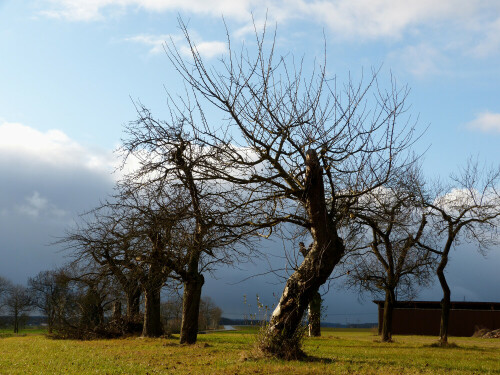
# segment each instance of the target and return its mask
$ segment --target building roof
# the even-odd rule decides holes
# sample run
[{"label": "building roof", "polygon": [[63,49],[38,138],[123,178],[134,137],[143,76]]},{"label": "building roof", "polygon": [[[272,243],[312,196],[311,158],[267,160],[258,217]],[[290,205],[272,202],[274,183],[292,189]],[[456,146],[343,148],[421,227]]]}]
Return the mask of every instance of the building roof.
[{"label": "building roof", "polygon": [[[458,301],[451,301],[451,309],[456,310],[500,310],[500,302],[480,302]],[[441,301],[397,301],[393,308],[410,309],[441,309]],[[379,308],[384,308],[384,300],[375,300],[372,302],[378,304]]]}]

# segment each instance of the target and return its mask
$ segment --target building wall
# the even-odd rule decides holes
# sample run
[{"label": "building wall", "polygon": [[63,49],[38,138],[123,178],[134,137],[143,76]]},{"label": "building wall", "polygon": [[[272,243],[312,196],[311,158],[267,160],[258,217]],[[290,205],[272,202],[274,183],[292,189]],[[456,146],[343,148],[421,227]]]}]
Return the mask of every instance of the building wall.
[{"label": "building wall", "polygon": [[[394,308],[392,334],[425,335],[439,336],[441,312],[441,309],[398,308]],[[471,336],[477,328],[486,328],[491,330],[500,328],[500,310],[467,310],[450,310],[449,333],[450,336]],[[381,330],[382,324],[383,308],[379,308],[379,333]]]}]

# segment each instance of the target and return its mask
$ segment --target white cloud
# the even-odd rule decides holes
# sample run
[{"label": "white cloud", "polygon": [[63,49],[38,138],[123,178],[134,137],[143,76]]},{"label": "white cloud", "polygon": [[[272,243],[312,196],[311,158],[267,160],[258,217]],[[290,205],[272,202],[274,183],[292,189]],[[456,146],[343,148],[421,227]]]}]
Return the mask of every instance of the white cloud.
[{"label": "white cloud", "polygon": [[[139,43],[150,47],[149,53],[156,54],[164,52],[164,44],[175,43],[180,53],[188,57],[191,56],[191,49],[184,43],[184,38],[180,35],[158,35],[143,34],[127,38],[124,41]],[[202,41],[202,40],[195,31],[190,34],[200,55],[206,58],[210,58],[217,57],[227,52],[227,46],[226,42],[216,41]]]},{"label": "white cloud", "polygon": [[392,38],[398,38],[410,28],[423,23],[429,23],[437,19],[445,17],[454,17],[460,8],[456,6],[456,1],[446,0],[439,1],[427,0],[414,1],[410,2],[389,0],[340,0],[338,1],[317,1],[309,5],[304,4],[303,11],[326,23],[334,32],[354,37],[373,38],[385,37]]},{"label": "white cloud", "polygon": [[43,132],[19,123],[4,122],[0,124],[0,156],[5,160],[26,161],[33,165],[40,164],[47,164],[59,168],[76,167],[102,173],[111,173],[116,167],[118,162],[115,155],[111,152],[107,151],[103,151],[89,150],[69,138],[66,134],[59,130],[54,129]]},{"label": "white cloud", "polygon": [[89,21],[103,19],[107,14],[125,11],[129,9],[141,9],[153,12],[185,12],[219,18],[223,16],[244,24],[238,33],[252,32],[254,28],[247,25],[253,16],[259,22],[267,16],[270,23],[281,23],[296,19],[310,20],[326,24],[328,28],[340,37],[373,39],[378,38],[399,38],[405,33],[413,31],[423,25],[432,26],[443,22],[454,23],[461,28],[474,25],[482,32],[491,34],[491,40],[496,40],[498,34],[490,19],[492,14],[497,14],[500,9],[500,2],[493,0],[421,0],[417,1],[381,0],[317,0],[313,1],[301,0],[215,0],[209,1],[199,0],[47,0],[48,7],[42,12],[47,16],[75,20]]},{"label": "white cloud", "polygon": [[148,11],[159,12],[172,11],[177,12],[184,11],[221,17],[223,14],[228,17],[239,19],[248,19],[250,16],[250,10],[254,4],[264,3],[264,1],[256,0],[214,0],[212,1],[200,0],[94,0],[48,0],[49,7],[42,12],[44,15],[55,18],[62,18],[70,20],[83,21],[90,21],[99,20],[104,17],[103,12],[118,12],[128,8],[140,8]]},{"label": "white cloud", "polygon": [[477,191],[473,190],[461,189],[454,188],[449,192],[442,196],[437,197],[433,204],[437,206],[444,209],[460,211],[464,207],[469,207],[474,205],[476,201],[480,199]]},{"label": "white cloud", "polygon": [[482,113],[481,113],[471,122],[467,123],[467,127],[470,129],[477,130],[488,133],[500,133],[500,113],[492,113],[487,111]]},{"label": "white cloud", "polygon": [[483,58],[500,52],[500,16],[494,21],[483,26],[479,26],[479,29],[482,30],[482,35],[480,39],[473,49],[472,48],[472,53],[478,57]]},{"label": "white cloud", "polygon": [[156,54],[164,52],[163,46],[165,42],[170,40],[171,36],[166,34],[164,35],[146,35],[143,34],[131,37],[125,39],[125,41],[139,43],[150,47],[149,53]]},{"label": "white cloud", "polygon": [[418,77],[428,76],[430,75],[442,73],[444,71],[443,66],[447,63],[447,59],[442,53],[442,52],[430,45],[425,43],[423,43],[416,45],[408,46],[400,50],[393,52],[389,55],[389,59],[395,61],[412,74]]},{"label": "white cloud", "polygon": [[[227,52],[227,45],[225,42],[215,41],[207,42],[196,43],[196,48],[200,55],[207,58],[211,58],[219,56]],[[185,55],[190,57],[191,53],[190,48],[186,46],[180,46],[180,52]]]}]

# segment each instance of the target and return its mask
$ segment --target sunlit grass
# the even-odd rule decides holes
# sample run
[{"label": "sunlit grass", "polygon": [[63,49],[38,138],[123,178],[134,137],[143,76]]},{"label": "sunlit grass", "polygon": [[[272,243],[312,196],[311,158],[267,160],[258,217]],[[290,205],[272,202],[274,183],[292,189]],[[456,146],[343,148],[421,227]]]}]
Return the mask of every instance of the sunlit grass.
[{"label": "sunlit grass", "polygon": [[148,339],[132,338],[113,340],[79,341],[50,339],[40,334],[0,338],[0,373],[5,374],[272,374],[276,373],[289,374],[453,374],[500,374],[500,339],[453,338],[450,340],[458,345],[454,348],[438,348],[429,346],[436,341],[436,337],[418,336],[396,336],[394,344],[381,343],[371,330],[343,330],[331,329],[323,330],[323,337],[305,340],[305,350],[310,360],[288,362],[256,356],[252,350],[256,328],[245,328],[237,331],[212,333],[200,335],[198,344],[191,346],[179,345],[177,338]]}]

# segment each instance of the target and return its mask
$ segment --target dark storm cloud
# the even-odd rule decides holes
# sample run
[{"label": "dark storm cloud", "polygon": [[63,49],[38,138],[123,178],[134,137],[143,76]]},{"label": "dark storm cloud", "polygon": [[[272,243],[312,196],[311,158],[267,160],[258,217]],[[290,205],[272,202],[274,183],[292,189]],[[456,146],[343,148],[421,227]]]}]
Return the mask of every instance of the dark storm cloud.
[{"label": "dark storm cloud", "polygon": [[24,125],[3,123],[0,128],[0,274],[18,283],[25,283],[28,277],[42,270],[51,268],[64,262],[64,255],[57,246],[51,245],[74,221],[77,215],[95,206],[112,191],[114,175],[112,175],[114,155],[110,152],[87,150],[58,131],[40,132]]}]

